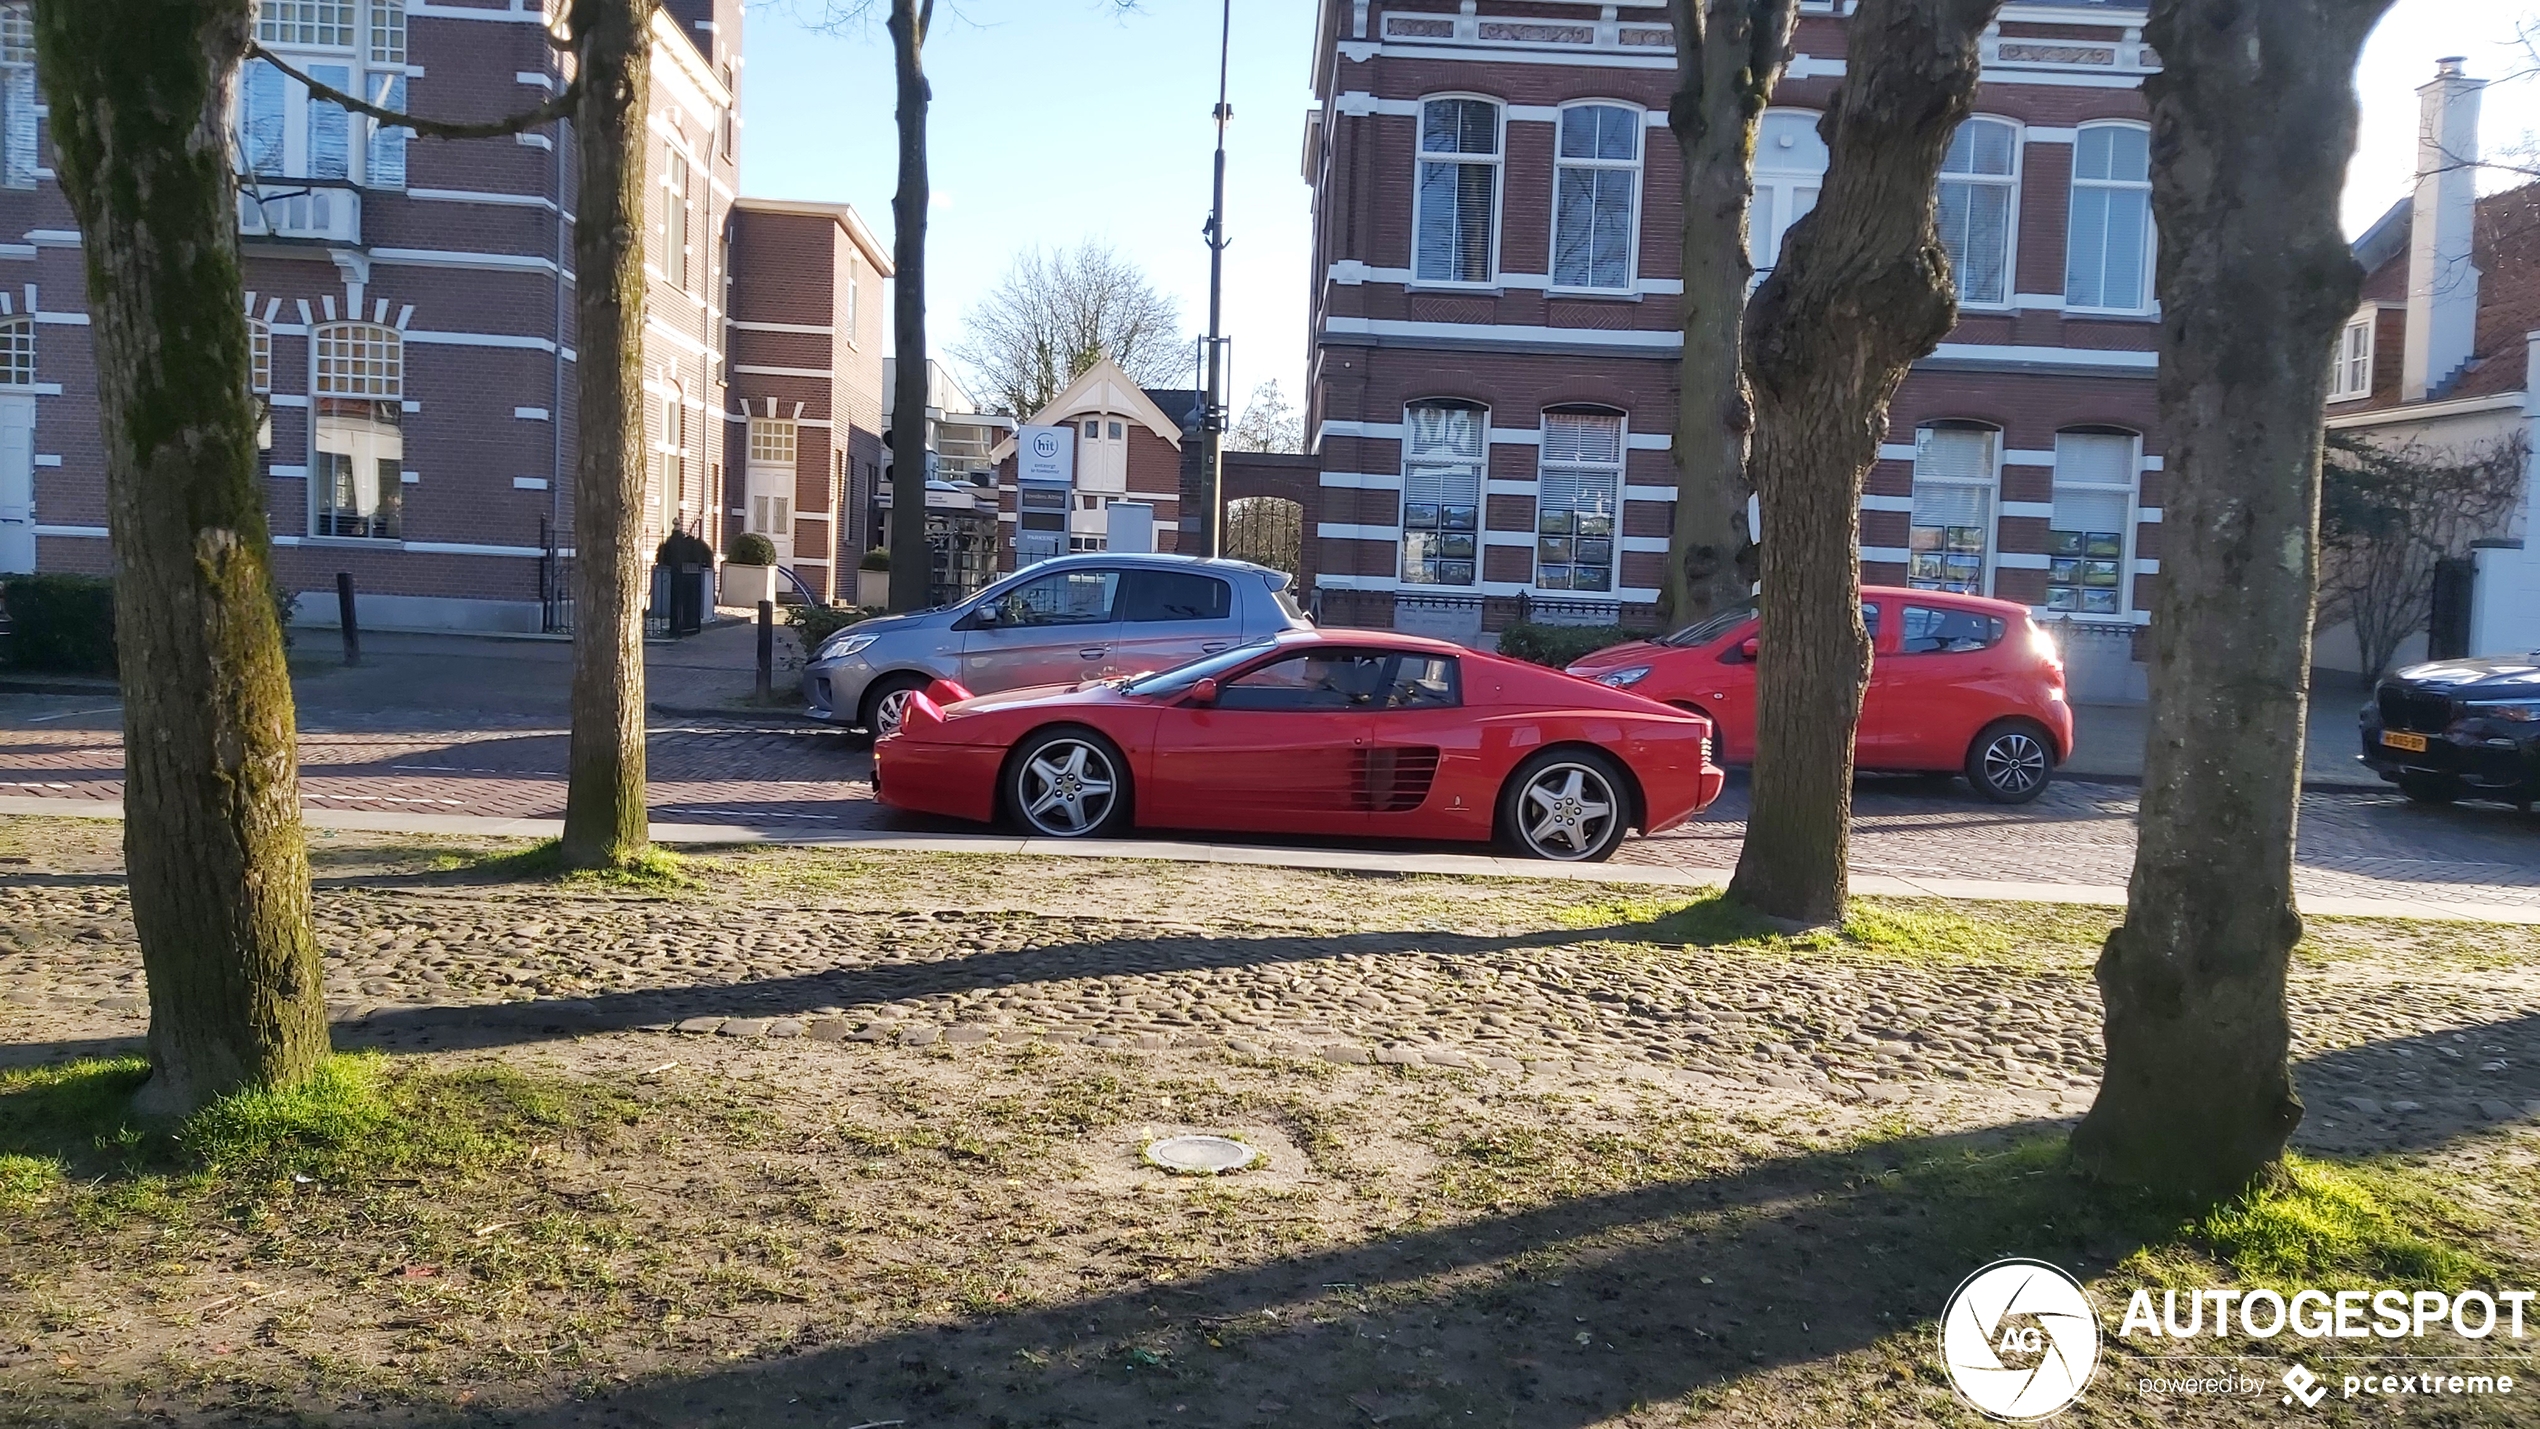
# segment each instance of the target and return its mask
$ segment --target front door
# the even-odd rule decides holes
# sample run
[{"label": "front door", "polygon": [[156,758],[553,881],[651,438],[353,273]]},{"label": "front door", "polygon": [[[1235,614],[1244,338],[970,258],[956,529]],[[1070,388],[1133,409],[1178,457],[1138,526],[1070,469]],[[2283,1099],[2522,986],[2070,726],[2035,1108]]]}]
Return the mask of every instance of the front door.
[{"label": "front door", "polygon": [[0,395],[0,573],[23,573],[35,570],[34,497],[34,400],[31,395]]},{"label": "front door", "polygon": [[745,480],[745,530],[767,537],[775,547],[778,566],[790,566],[794,559],[793,505],[795,477],[793,468],[753,464],[747,469]]},{"label": "front door", "polygon": [[1157,727],[1152,765],[1139,803],[1141,824],[1281,833],[1366,834],[1370,817],[1359,787],[1365,773],[1374,704],[1390,660],[1387,654],[1317,648],[1272,658],[1223,681],[1214,705],[1179,704],[1164,711]]},{"label": "front door", "polygon": [[965,621],[960,658],[960,682],[977,695],[1030,686],[1073,683],[1109,672],[1121,573],[1117,569],[1081,567],[1052,572],[1008,587],[991,602],[997,619],[984,623],[976,611]]}]

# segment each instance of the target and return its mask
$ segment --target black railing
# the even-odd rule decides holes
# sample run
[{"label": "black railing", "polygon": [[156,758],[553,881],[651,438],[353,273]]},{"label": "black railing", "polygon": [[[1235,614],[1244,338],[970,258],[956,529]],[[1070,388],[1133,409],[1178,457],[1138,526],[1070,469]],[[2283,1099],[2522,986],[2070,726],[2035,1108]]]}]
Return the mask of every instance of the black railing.
[{"label": "black railing", "polygon": [[[574,581],[575,553],[565,548],[550,521],[541,520],[538,584],[542,633],[571,636],[576,624],[576,601]],[[644,638],[667,639],[671,631],[667,600],[668,574],[662,567],[648,567],[647,604],[644,613]]]}]

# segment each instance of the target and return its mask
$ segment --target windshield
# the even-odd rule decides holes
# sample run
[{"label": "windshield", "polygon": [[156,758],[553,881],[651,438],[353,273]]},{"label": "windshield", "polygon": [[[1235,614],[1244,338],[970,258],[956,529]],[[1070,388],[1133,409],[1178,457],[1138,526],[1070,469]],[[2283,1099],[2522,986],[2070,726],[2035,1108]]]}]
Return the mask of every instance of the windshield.
[{"label": "windshield", "polygon": [[1217,676],[1271,649],[1273,642],[1264,640],[1204,657],[1169,669],[1140,675],[1126,682],[1122,687],[1125,692],[1143,694],[1173,694],[1187,689],[1201,679]]},{"label": "windshield", "polygon": [[1737,626],[1755,617],[1757,606],[1749,604],[1726,610],[1692,626],[1658,638],[1654,643],[1675,648],[1688,648],[1703,645],[1724,635]]}]

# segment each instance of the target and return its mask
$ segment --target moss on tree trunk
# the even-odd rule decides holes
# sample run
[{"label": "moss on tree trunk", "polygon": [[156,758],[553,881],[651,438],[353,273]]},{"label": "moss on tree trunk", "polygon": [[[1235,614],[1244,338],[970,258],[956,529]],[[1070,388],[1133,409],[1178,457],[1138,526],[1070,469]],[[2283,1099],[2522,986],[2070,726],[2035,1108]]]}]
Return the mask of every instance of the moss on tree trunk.
[{"label": "moss on tree trunk", "polygon": [[2291,883],[2315,584],[2322,422],[2333,340],[2356,306],[2362,275],[2339,228],[2339,204],[2358,121],[2352,78],[2361,42],[2391,0],[2159,0],[2145,29],[2164,66],[2146,85],[2154,123],[2153,201],[2162,236],[2156,285],[2163,313],[2157,398],[2167,447],[2162,569],[2151,625],[2150,726],[2135,865],[2124,923],[2109,936],[2096,973],[2105,1003],[2107,1056],[2100,1095],[2073,1138],[2080,1163],[2105,1178],[2199,1199],[2231,1194],[2276,1164],[2302,1110],[2288,1073],[2287,966],[2300,932]]},{"label": "moss on tree trunk", "polygon": [[1859,507],[1864,481],[1887,431],[1889,402],[1913,360],[1929,353],[1956,321],[1955,291],[1935,223],[1936,176],[1950,136],[1967,113],[1979,73],[1978,38],[2002,0],[1864,0],[1850,22],[1847,72],[1819,126],[1831,153],[1819,203],[1786,235],[1779,263],[1749,305],[1746,349],[1758,420],[1749,466],[1760,499],[1762,615],[1752,812],[1730,893],[1767,914],[1810,924],[1840,920],[1847,891],[1848,830],[1854,742],[1872,652],[1860,612]]},{"label": "moss on tree trunk", "polygon": [[640,517],[645,499],[642,381],[643,367],[645,187],[652,13],[658,0],[573,0],[571,16],[580,90],[574,125],[579,181],[575,235],[579,400],[578,457],[573,498],[576,600],[568,796],[562,853],[570,865],[585,867],[621,866],[642,855],[648,844],[643,616],[647,562]]},{"label": "moss on tree trunk", "polygon": [[1663,621],[1686,625],[1745,602],[1756,574],[1753,534],[1748,528],[1746,463],[1754,413],[1743,370],[1743,322],[1753,271],[1747,251],[1755,140],[1760,117],[1787,61],[1797,0],[1670,0],[1669,13],[1676,39],[1678,83],[1667,118],[1678,147],[1683,194],[1681,245],[1683,347],[1673,456],[1679,478],[1675,518],[1661,599]]},{"label": "moss on tree trunk", "polygon": [[233,1088],[288,1084],[305,1078],[328,1052],[320,959],[312,939],[307,868],[297,792],[294,709],[268,576],[270,544],[258,475],[228,130],[236,72],[250,37],[250,0],[40,0],[35,9],[38,55],[63,187],[82,230],[107,481],[126,748],[126,853],[130,896],[152,1004],[145,1110],[177,1115]]}]

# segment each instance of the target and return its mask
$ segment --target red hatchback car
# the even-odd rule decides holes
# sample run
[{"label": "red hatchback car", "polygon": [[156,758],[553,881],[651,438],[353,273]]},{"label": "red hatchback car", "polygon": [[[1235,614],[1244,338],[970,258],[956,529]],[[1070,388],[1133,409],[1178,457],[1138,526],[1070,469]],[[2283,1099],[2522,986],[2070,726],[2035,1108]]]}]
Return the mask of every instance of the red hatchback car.
[{"label": "red hatchback car", "polygon": [[897,731],[875,742],[876,797],[888,806],[985,822],[1003,816],[1034,836],[1077,839],[1143,827],[1500,843],[1521,855],[1573,862],[1607,859],[1634,827],[1653,834],[1685,822],[1718,797],[1724,775],[1706,761],[1708,721],[1620,690],[1591,687],[1552,670],[1417,637],[1370,631],[1297,631],[1152,674],[975,696],[943,680],[914,700]]},{"label": "red hatchback car", "polygon": [[[1864,770],[1964,774],[1980,795],[2013,805],[2034,799],[2071,751],[2074,727],[2059,650],[2022,605],[1981,597],[1889,587],[1864,587],[1861,606],[1875,653],[1856,738],[1856,767]],[[1726,612],[1675,634],[1603,649],[1569,666],[1569,673],[1703,714],[1714,722],[1721,743],[1717,763],[1750,763],[1754,756],[1758,618],[1752,608]]]}]

